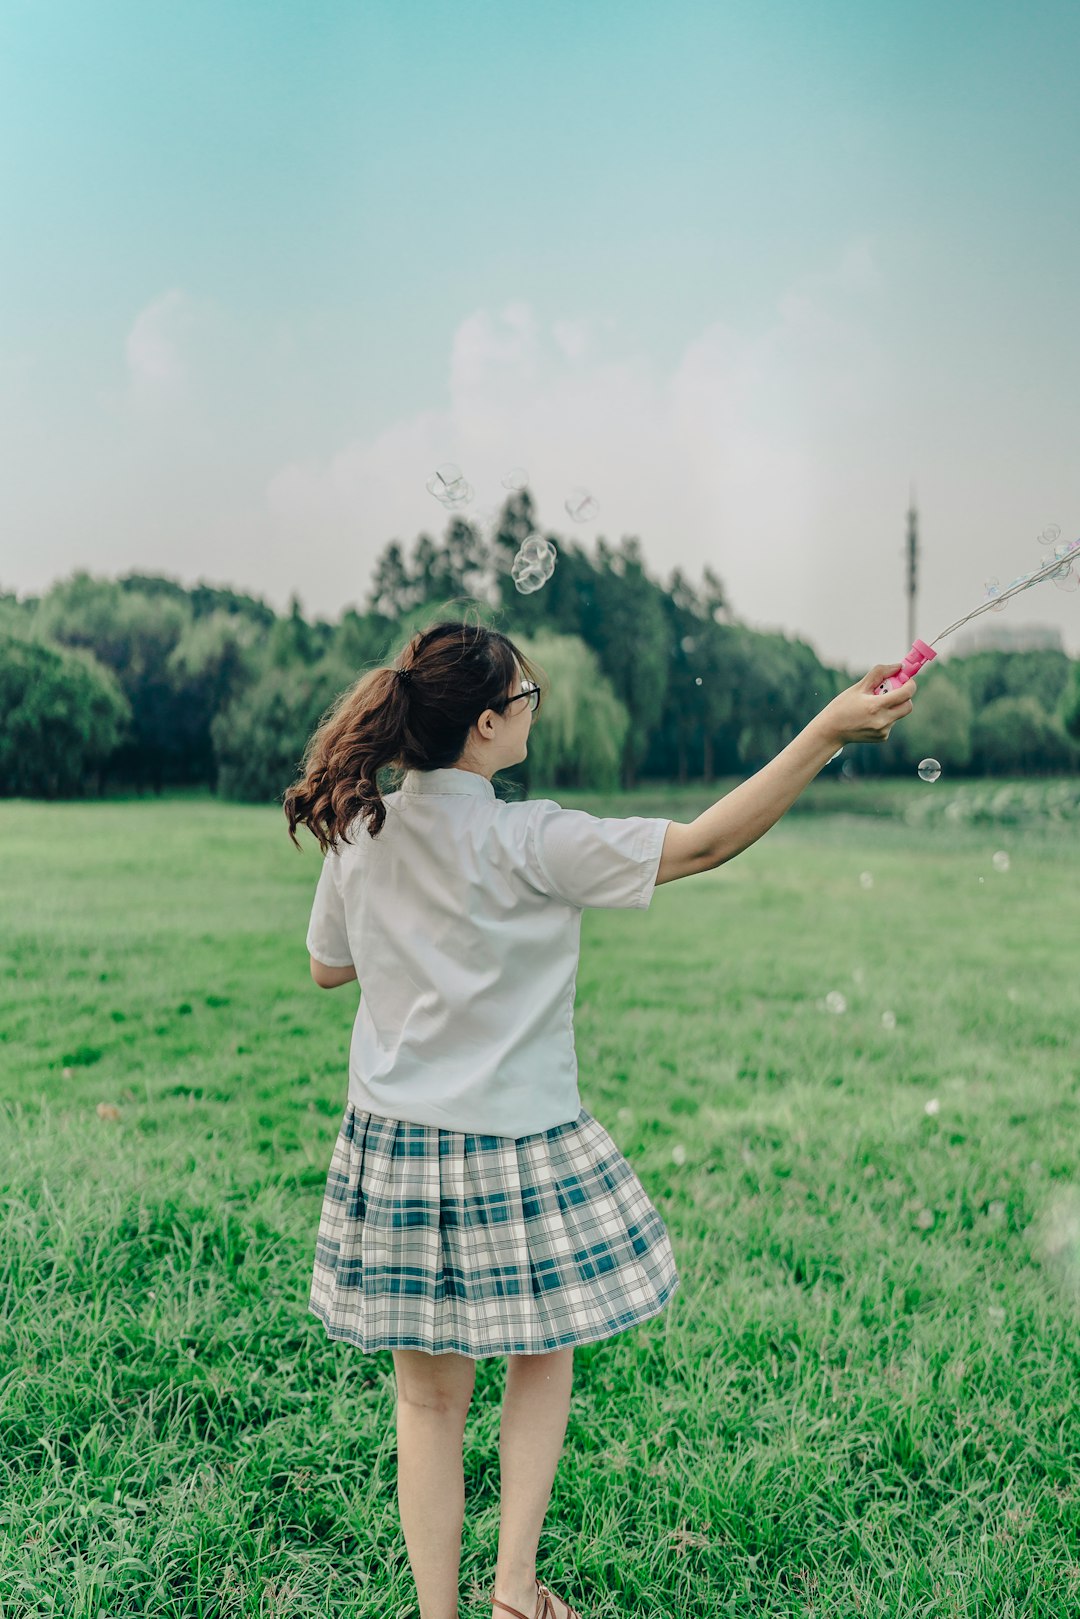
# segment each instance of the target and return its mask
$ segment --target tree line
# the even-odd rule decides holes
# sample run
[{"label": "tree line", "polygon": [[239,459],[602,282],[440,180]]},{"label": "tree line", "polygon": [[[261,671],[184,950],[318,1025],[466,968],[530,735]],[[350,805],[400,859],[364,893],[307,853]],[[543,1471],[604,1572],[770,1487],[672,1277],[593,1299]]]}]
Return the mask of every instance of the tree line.
[{"label": "tree line", "polygon": [[[800,638],[754,630],[736,619],[718,577],[707,566],[696,584],[675,568],[665,583],[649,574],[636,537],[613,547],[598,539],[594,554],[552,532],[559,563],[543,590],[522,596],[511,581],[510,564],[522,539],[538,526],[527,489],[508,498],[490,535],[456,514],[439,542],[421,533],[407,556],[398,540],[387,543],[376,562],[363,611],[347,607],[336,622],[306,618],[295,596],[284,615],[251,594],[139,572],[108,580],[77,571],[38,597],[0,596],[0,794],[43,798],[197,785],[245,802],[277,800],[296,773],[308,735],[335,697],[366,668],[391,662],[413,631],[437,616],[477,616],[505,631],[551,680],[525,762],[504,774],[530,792],[548,786],[631,787],[644,778],[684,782],[754,772],[776,754],[830,698],[864,672],[829,666]],[[909,772],[923,755],[937,756],[952,774],[1046,774],[1080,770],[1080,663],[1060,651],[986,652],[935,662],[920,674],[917,707],[882,748],[850,747],[843,756],[850,773]]]}]

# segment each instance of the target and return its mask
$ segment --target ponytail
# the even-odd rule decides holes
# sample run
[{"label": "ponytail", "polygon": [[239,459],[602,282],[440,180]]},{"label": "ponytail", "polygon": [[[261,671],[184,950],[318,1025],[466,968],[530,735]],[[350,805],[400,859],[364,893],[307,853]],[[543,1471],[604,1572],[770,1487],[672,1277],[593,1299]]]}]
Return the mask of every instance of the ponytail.
[{"label": "ponytail", "polygon": [[506,636],[484,625],[445,620],[411,637],[397,665],[368,671],[340,695],[307,742],[299,778],[282,797],[291,840],[299,848],[295,827],[303,823],[315,836],[323,853],[352,841],[347,832],[358,817],[374,838],[381,831],[386,815],[379,772],[438,769],[456,765],[465,748],[472,725],[486,708],[496,706],[505,698],[518,666],[534,681],[539,673]]}]

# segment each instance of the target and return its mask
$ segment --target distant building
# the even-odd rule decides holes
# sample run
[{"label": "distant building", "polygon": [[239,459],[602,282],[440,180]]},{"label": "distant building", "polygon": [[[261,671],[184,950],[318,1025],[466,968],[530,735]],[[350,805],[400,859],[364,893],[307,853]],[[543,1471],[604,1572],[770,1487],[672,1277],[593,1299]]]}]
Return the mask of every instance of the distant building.
[{"label": "distant building", "polygon": [[949,638],[944,655],[965,656],[973,653],[992,650],[1008,652],[1057,650],[1064,651],[1063,637],[1060,628],[1043,625],[1021,625],[993,622],[995,615],[987,614],[979,622]]}]

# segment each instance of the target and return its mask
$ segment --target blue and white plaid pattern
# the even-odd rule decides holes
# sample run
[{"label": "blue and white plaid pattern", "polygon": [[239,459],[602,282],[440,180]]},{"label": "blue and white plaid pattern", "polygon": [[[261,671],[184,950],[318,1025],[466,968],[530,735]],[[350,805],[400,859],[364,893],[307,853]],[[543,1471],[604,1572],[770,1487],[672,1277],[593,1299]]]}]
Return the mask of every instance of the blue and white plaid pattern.
[{"label": "blue and white plaid pattern", "polygon": [[609,1338],[658,1314],[680,1285],[674,1255],[665,1225],[634,1171],[606,1131],[583,1107],[577,1119],[520,1139],[448,1130],[370,1114],[349,1103],[333,1149],[317,1238],[309,1310],[322,1321],[330,1338],[348,1341],[366,1352],[402,1347],[474,1357],[538,1353]]}]

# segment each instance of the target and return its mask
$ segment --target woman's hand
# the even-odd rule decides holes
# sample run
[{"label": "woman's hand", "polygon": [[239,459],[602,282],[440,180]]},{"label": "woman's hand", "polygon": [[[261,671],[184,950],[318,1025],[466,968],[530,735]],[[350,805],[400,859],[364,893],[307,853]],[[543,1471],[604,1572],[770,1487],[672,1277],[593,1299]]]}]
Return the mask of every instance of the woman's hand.
[{"label": "woman's hand", "polygon": [[916,682],[914,677],[898,688],[875,694],[875,688],[900,670],[901,662],[888,665],[876,665],[858,682],[837,695],[816,717],[837,747],[850,743],[880,743],[887,739],[894,723],[912,711]]}]

